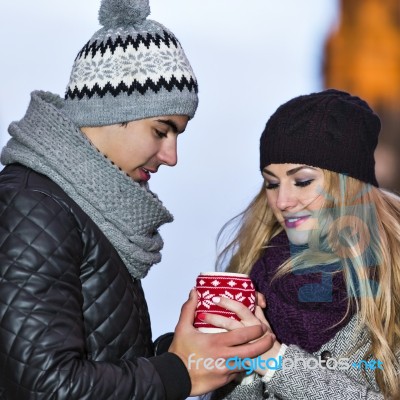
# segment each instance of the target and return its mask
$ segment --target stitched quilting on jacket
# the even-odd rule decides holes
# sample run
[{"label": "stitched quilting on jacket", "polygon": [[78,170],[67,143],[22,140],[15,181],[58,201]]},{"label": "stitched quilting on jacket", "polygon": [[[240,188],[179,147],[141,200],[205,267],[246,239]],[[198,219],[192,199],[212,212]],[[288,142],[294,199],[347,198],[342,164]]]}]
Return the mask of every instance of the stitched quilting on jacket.
[{"label": "stitched quilting on jacket", "polygon": [[0,174],[0,398],[11,399],[179,399],[187,397],[190,391],[190,378],[183,362],[174,354],[168,352],[154,358],[148,310],[140,281],[152,266],[160,261],[163,242],[157,230],[161,225],[172,220],[172,216],[148,186],[136,183],[95,148],[80,130],[62,111],[64,102],[59,96],[48,92],[34,91],[24,118],[9,125],[10,140],[1,152],[1,162],[6,166]]},{"label": "stitched quilting on jacket", "polygon": [[[115,249],[97,226],[63,190],[48,178],[18,164],[6,166],[0,176],[0,399],[162,399],[166,397],[162,373],[163,356],[150,359],[153,349],[148,311],[140,281],[132,278]],[[167,353],[163,362],[173,368],[182,369],[175,356]]]}]

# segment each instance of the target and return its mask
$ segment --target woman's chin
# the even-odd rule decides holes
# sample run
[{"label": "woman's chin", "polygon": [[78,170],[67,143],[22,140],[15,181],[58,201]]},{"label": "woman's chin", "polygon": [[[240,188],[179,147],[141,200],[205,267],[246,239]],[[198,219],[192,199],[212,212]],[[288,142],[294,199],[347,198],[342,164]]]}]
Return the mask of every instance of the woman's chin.
[{"label": "woman's chin", "polygon": [[295,232],[292,230],[290,231],[286,230],[287,235],[289,242],[293,245],[304,245],[308,244],[309,236],[309,232]]}]

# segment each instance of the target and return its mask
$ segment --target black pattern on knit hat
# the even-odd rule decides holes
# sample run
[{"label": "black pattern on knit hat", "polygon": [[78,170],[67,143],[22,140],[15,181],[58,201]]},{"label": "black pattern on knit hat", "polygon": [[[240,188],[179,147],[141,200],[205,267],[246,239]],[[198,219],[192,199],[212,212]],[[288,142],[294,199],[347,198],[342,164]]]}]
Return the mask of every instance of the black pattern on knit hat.
[{"label": "black pattern on knit hat", "polygon": [[66,89],[64,112],[79,126],[100,126],[165,115],[186,115],[193,118],[198,104],[198,90],[197,81],[189,62],[178,40],[171,31],[158,22],[147,19],[150,9],[148,0],[102,0],[99,12],[99,20],[103,27],[94,34],[77,55],[73,66],[69,83]]},{"label": "black pattern on knit hat", "polygon": [[378,142],[378,137],[381,127],[380,119],[364,100],[345,92],[333,89],[297,97],[280,106],[268,121],[260,139],[260,167],[262,171],[268,164],[283,163],[303,164],[313,166],[350,176],[367,183],[378,186],[375,174],[375,167],[374,152]]}]

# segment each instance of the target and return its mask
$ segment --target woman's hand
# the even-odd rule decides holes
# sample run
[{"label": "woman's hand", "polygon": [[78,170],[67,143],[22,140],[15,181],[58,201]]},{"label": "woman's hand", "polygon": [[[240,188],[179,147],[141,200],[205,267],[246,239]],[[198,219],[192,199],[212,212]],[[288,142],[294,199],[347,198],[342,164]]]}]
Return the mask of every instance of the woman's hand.
[{"label": "woman's hand", "polygon": [[[229,332],[215,333],[205,333],[201,332],[193,326],[196,307],[198,299],[196,290],[192,289],[189,299],[183,306],[181,313],[169,351],[179,356],[184,363],[190,376],[192,387],[191,396],[197,396],[214,390],[226,384],[236,378],[241,372],[240,367],[230,368],[226,365],[226,360],[235,357],[243,359],[247,357],[255,358],[272,347],[275,338],[268,334],[267,326],[259,322],[257,323],[251,312],[247,310],[250,314],[245,313],[246,325],[238,321],[237,329],[233,329]],[[238,311],[242,316],[242,310]],[[211,367],[208,363],[212,362]]]},{"label": "woman's hand", "polygon": [[[281,345],[276,339],[267,320],[266,319],[263,310],[266,305],[265,297],[261,294],[257,292],[257,303],[254,314],[246,307],[241,303],[237,301],[222,297],[216,297],[212,299],[214,303],[218,304],[219,306],[235,313],[240,318],[240,322],[234,319],[212,314],[204,314],[204,321],[220,328],[223,328],[229,331],[248,326],[260,325],[268,327],[267,328],[265,335],[271,335],[274,340],[273,346],[267,351],[260,356],[261,359],[266,360],[270,358],[274,358],[278,355]],[[265,375],[267,369],[256,369],[256,372],[261,375]]]},{"label": "woman's hand", "polygon": [[260,293],[256,291],[256,307],[254,313],[241,303],[231,299],[223,297],[215,297],[211,300],[219,306],[235,313],[239,317],[240,321],[232,318],[229,318],[214,314],[203,314],[204,320],[206,322],[217,327],[225,329],[229,331],[247,326],[262,325],[266,325],[268,333],[272,333],[270,326],[265,317],[262,308],[265,308],[266,304],[265,297]]}]

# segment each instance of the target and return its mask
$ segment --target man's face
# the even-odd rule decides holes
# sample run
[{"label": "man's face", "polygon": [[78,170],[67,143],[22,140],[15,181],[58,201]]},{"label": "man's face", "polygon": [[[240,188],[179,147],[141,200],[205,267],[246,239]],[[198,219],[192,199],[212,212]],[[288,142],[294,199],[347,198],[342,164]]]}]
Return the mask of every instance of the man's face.
[{"label": "man's face", "polygon": [[89,138],[95,147],[123,171],[127,173],[133,180],[139,183],[149,181],[151,173],[156,173],[160,165],[175,166],[177,162],[177,136],[184,131],[189,120],[188,116],[180,115],[165,116],[148,118],[129,122],[125,125],[118,124],[99,127],[85,127],[81,128],[82,132]]}]

